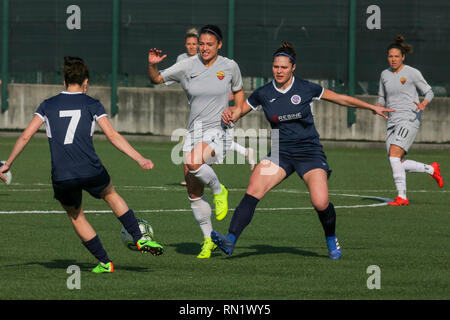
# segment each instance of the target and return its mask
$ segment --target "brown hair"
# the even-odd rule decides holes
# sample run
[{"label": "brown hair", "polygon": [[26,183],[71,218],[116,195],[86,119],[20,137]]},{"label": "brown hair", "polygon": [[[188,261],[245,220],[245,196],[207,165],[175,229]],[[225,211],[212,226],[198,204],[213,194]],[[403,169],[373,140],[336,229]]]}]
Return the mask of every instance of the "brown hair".
[{"label": "brown hair", "polygon": [[281,55],[289,57],[290,60],[292,64],[295,64],[296,62],[296,53],[292,44],[286,41],[283,41],[280,48],[279,48],[274,52],[273,57],[279,56]]},{"label": "brown hair", "polygon": [[413,46],[404,42],[405,40],[403,36],[402,35],[398,35],[395,39],[395,41],[388,46],[387,52],[389,52],[389,50],[394,48],[400,50],[403,56],[406,56],[406,54],[411,54],[413,51]]},{"label": "brown hair", "polygon": [[81,86],[85,80],[89,78],[89,72],[87,66],[81,58],[77,57],[65,56],[64,59],[64,79],[67,86],[71,84],[77,84]]}]

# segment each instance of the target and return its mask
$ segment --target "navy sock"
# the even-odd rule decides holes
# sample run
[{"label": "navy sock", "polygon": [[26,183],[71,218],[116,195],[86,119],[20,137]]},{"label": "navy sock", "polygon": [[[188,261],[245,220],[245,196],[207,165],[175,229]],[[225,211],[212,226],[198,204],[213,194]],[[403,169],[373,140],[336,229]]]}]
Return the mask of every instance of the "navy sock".
[{"label": "navy sock", "polygon": [[105,263],[111,262],[111,261],[108,257],[106,252],[102,245],[98,236],[97,235],[93,238],[85,242],[83,240],[83,244],[95,258],[97,258],[100,262]]},{"label": "navy sock", "polygon": [[229,228],[229,233],[235,237],[235,241],[237,240],[244,229],[251,221],[255,211],[257,205],[260,200],[246,193],[238,206],[235,210]]},{"label": "navy sock", "polygon": [[118,218],[123,225],[126,231],[133,237],[133,241],[136,243],[142,236],[141,230],[140,230],[138,222],[135,216],[133,211],[130,209],[124,214]]},{"label": "navy sock", "polygon": [[316,210],[318,214],[320,222],[321,222],[326,237],[330,237],[335,235],[336,219],[336,215],[334,207],[332,203],[329,203],[329,205],[325,210],[321,211]]}]

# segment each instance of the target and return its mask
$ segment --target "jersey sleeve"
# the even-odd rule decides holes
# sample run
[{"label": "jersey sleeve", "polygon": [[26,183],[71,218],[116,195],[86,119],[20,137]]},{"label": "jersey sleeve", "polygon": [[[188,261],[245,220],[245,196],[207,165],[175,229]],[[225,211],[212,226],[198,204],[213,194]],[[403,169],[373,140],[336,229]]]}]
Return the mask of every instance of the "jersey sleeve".
[{"label": "jersey sleeve", "polygon": [[261,110],[262,108],[262,100],[260,97],[260,91],[261,90],[257,89],[249,96],[247,100],[247,104],[254,110]]},{"label": "jersey sleeve", "polygon": [[45,108],[45,101],[41,103],[37,109],[34,114],[37,115],[44,121],[46,116],[44,106]]},{"label": "jersey sleeve", "polygon": [[235,61],[233,64],[232,75],[231,91],[236,92],[242,89],[243,87],[243,83],[241,74],[240,69],[237,63]]},{"label": "jersey sleeve", "polygon": [[189,60],[187,58],[176,63],[170,67],[160,72],[164,82],[181,82],[181,81],[185,75],[187,73]]},{"label": "jersey sleeve", "polygon": [[322,96],[324,89],[323,87],[315,83],[311,82],[309,82],[309,85],[312,92],[312,100],[320,100]]},{"label": "jersey sleeve", "polygon": [[431,86],[427,83],[422,74],[419,70],[416,70],[415,74],[414,72],[414,81],[415,85],[419,92],[423,95],[426,95],[430,90],[432,93],[432,89]]},{"label": "jersey sleeve", "polygon": [[97,121],[99,119],[108,115],[104,107],[99,100],[89,106],[89,110],[91,114],[93,120]]}]

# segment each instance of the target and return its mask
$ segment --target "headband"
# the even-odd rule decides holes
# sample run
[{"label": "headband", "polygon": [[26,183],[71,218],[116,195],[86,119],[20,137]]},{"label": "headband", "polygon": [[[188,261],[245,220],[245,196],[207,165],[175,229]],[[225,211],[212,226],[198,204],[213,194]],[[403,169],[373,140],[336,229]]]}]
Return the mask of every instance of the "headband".
[{"label": "headband", "polygon": [[207,28],[202,30],[205,32],[209,32],[215,35],[220,42],[222,40],[221,36],[211,29]]},{"label": "headband", "polygon": [[283,56],[289,57],[294,64],[296,60],[290,55],[286,53],[282,52],[278,52],[274,54],[274,57],[282,55]]}]

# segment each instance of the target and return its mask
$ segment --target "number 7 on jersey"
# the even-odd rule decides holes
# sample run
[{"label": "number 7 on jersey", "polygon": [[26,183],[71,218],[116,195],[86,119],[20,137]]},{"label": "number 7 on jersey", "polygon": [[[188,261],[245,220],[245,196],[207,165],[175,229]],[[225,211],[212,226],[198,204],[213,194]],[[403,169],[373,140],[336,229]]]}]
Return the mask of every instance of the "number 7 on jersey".
[{"label": "number 7 on jersey", "polygon": [[69,117],[71,118],[65,137],[64,144],[72,144],[74,139],[74,137],[79,121],[81,117],[81,110],[61,110],[59,114],[60,118],[65,117]]}]

